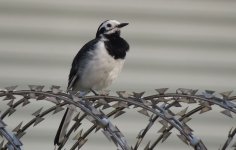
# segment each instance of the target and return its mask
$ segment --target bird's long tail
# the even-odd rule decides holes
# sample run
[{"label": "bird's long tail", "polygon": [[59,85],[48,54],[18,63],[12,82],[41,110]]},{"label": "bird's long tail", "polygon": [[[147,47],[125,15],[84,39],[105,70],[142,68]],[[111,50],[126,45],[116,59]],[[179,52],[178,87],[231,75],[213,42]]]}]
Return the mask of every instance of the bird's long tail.
[{"label": "bird's long tail", "polygon": [[[65,137],[67,130],[68,127],[72,118],[74,112],[76,108],[74,105],[69,105],[65,112],[60,124],[55,137],[54,140],[54,145],[60,145],[63,141]],[[86,95],[89,92],[82,92],[78,95],[82,97]]]},{"label": "bird's long tail", "polygon": [[60,124],[60,125],[57,131],[54,141],[54,145],[60,145],[64,139],[67,131],[67,129],[71,120],[75,108],[71,108],[76,106],[70,105],[69,105],[65,112]]}]

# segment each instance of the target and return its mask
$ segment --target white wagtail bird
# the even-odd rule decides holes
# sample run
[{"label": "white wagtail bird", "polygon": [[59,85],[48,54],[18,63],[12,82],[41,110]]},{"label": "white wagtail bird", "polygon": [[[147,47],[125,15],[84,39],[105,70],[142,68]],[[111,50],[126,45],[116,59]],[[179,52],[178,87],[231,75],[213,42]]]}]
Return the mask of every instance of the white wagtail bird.
[{"label": "white wagtail bird", "polygon": [[[116,79],[123,66],[127,51],[129,50],[129,45],[124,39],[120,37],[120,33],[121,33],[120,29],[129,23],[121,23],[115,20],[105,20],[99,27],[97,31],[95,39],[91,40],[82,47],[73,60],[72,65],[69,76],[67,92],[71,91],[71,92],[75,93],[79,92],[84,94],[80,94],[78,95],[83,96],[89,92],[95,90],[101,90],[105,88],[111,84],[114,79]],[[54,145],[60,145],[63,141],[65,137],[70,120],[75,109],[68,107],[63,117],[54,140]]]}]

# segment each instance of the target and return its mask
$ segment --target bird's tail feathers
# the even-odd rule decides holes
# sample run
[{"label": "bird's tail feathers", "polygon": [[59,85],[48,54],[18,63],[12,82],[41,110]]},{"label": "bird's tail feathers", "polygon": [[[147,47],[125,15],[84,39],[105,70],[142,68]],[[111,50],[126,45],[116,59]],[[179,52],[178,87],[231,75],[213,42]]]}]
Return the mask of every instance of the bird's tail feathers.
[{"label": "bird's tail feathers", "polygon": [[[67,130],[67,129],[72,118],[73,113],[75,112],[76,108],[74,105],[69,105],[62,119],[56,134],[54,141],[54,145],[60,145],[63,141],[65,137]],[[79,97],[83,97],[84,96],[88,93],[90,92],[88,91],[84,92],[80,92],[78,95]]]},{"label": "bird's tail feathers", "polygon": [[73,105],[69,105],[62,119],[59,127],[57,131],[57,133],[54,140],[54,145],[60,145],[63,141],[65,137],[67,130],[68,127],[70,122],[75,109],[75,106]]}]

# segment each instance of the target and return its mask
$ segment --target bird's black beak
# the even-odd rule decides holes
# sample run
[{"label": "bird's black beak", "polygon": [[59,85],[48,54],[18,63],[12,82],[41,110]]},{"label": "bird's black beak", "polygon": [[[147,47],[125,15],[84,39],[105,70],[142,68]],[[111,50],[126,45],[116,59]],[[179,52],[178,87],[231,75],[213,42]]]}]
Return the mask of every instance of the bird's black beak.
[{"label": "bird's black beak", "polygon": [[120,24],[116,26],[119,28],[121,28],[128,25],[130,23],[120,23]]}]

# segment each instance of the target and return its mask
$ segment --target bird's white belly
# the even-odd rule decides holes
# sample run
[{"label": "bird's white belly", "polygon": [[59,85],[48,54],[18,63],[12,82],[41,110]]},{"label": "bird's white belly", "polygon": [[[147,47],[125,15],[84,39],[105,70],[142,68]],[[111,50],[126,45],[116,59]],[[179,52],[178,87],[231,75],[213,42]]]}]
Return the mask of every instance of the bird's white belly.
[{"label": "bird's white belly", "polygon": [[99,42],[98,45],[98,49],[95,50],[91,52],[92,58],[92,59],[88,61],[88,63],[84,69],[79,82],[80,89],[87,90],[91,89],[91,88],[95,90],[100,90],[105,88],[111,84],[114,79],[116,79],[122,68],[124,63],[124,60],[122,59],[115,59],[111,56],[108,53],[104,46],[103,42]]}]

